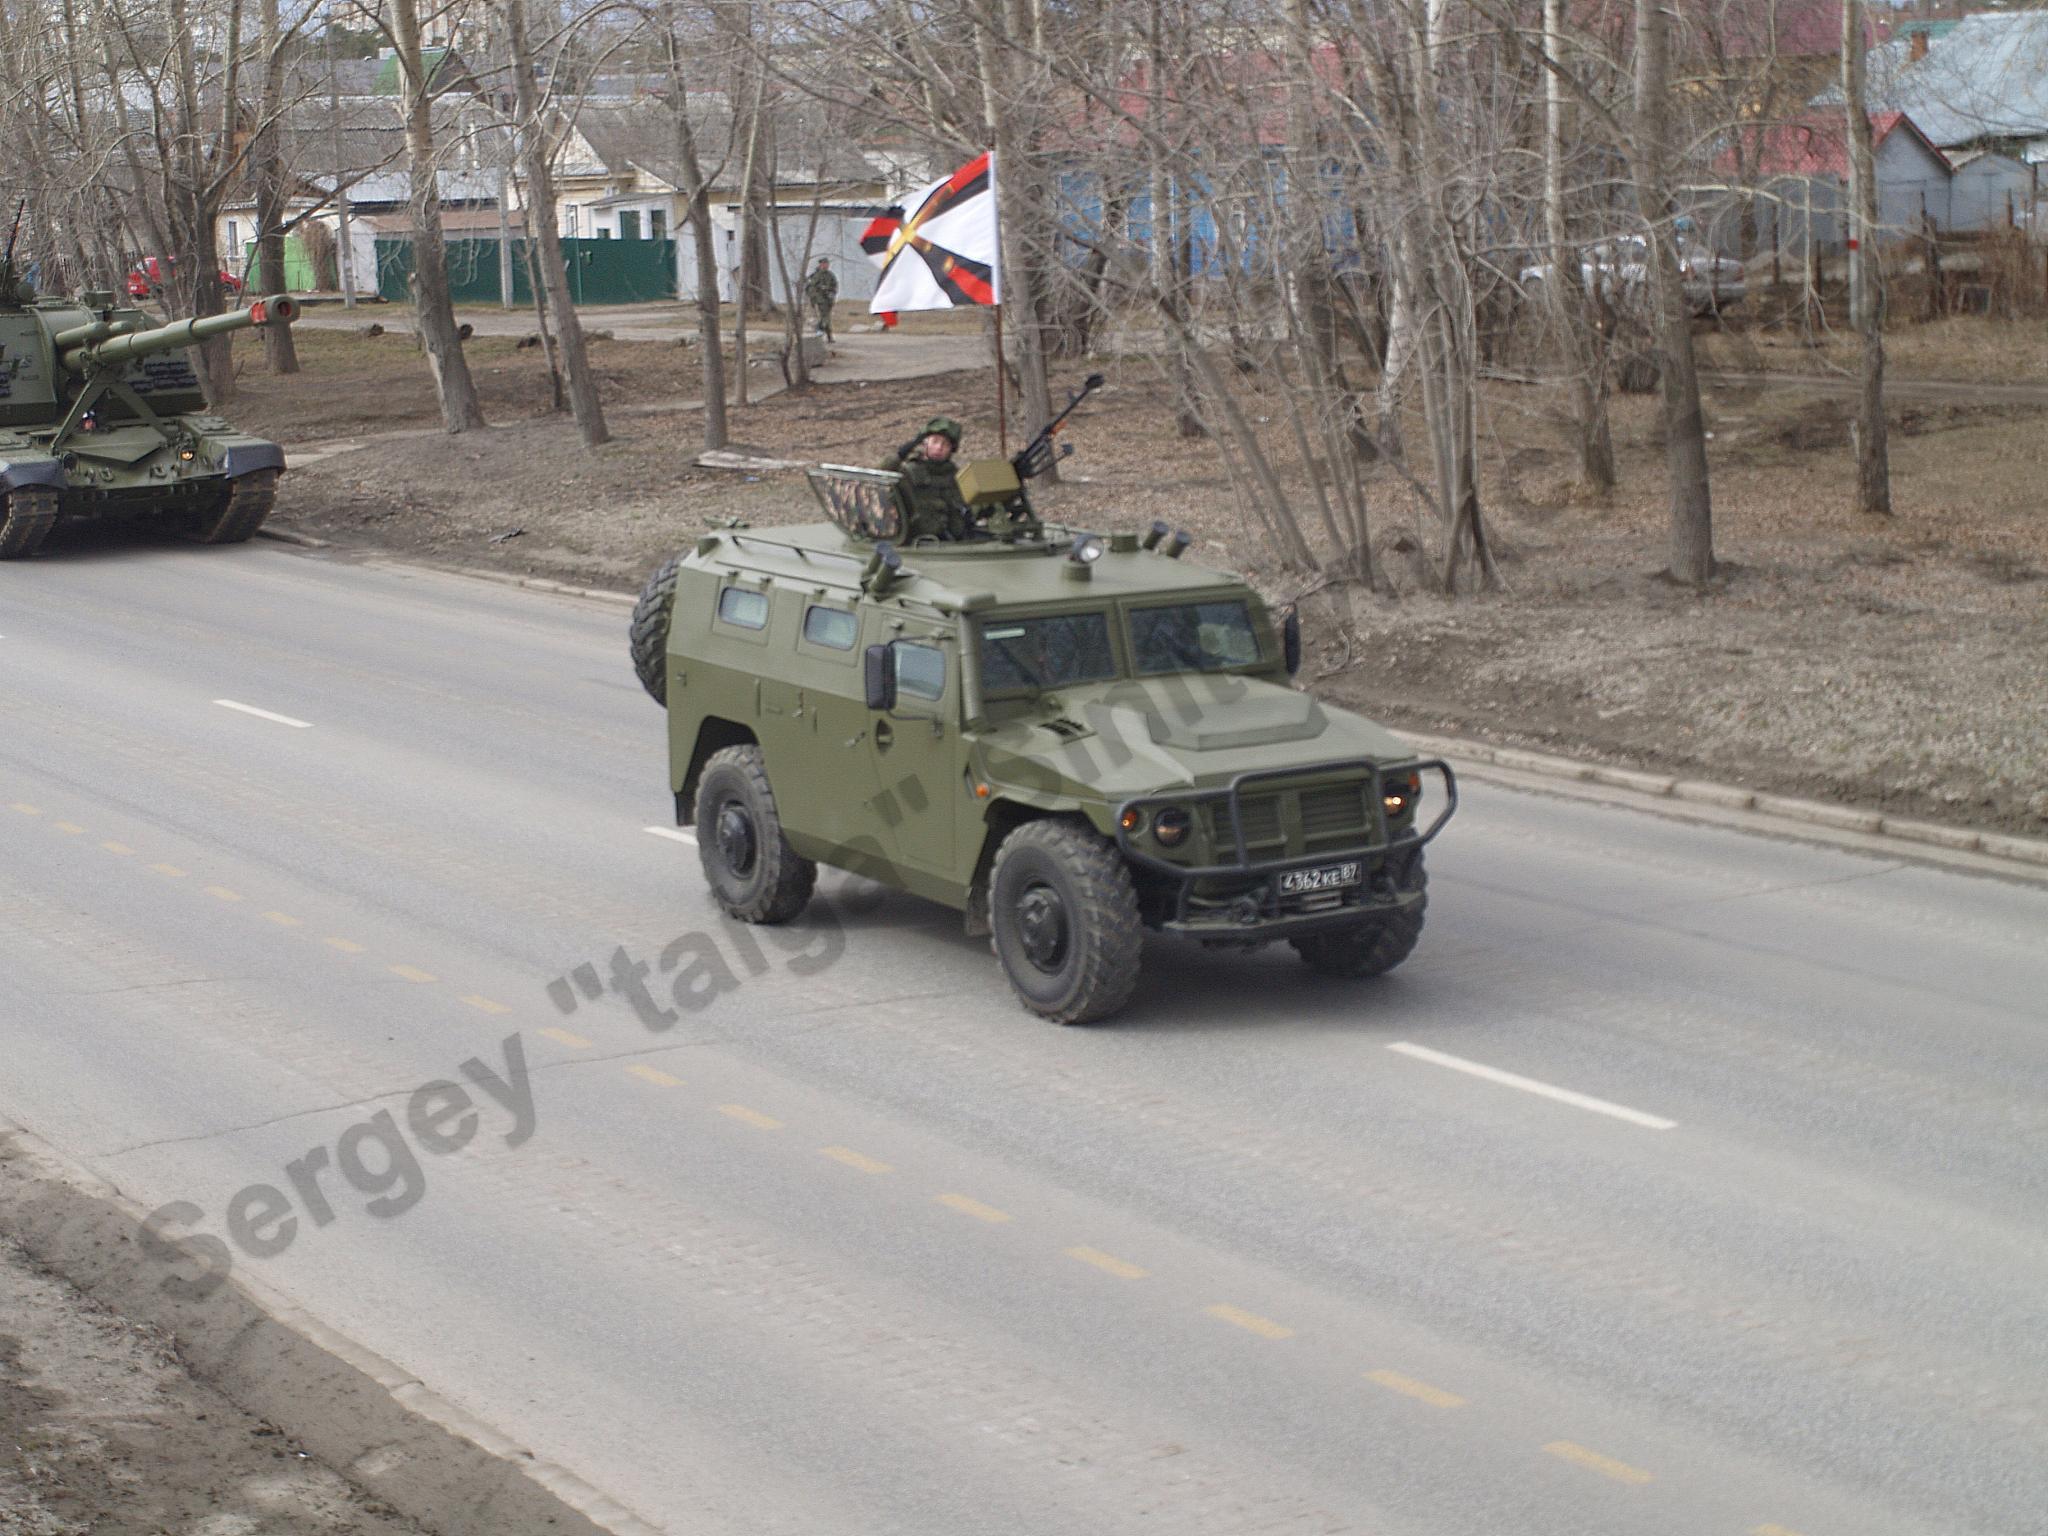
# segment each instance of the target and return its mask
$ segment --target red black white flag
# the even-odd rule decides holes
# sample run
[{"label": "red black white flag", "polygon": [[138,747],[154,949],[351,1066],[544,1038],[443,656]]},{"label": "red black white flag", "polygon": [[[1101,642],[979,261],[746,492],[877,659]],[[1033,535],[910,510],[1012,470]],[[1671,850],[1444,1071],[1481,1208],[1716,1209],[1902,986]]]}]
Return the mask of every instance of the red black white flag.
[{"label": "red black white flag", "polygon": [[986,152],[873,221],[861,239],[862,249],[884,269],[870,307],[872,313],[1000,304],[999,247],[994,154]]}]

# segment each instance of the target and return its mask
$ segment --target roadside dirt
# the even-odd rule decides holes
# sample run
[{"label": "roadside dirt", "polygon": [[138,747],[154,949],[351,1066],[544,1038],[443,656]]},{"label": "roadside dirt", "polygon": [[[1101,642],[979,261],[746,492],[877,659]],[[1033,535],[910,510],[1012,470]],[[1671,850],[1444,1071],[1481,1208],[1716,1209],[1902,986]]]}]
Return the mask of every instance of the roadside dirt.
[{"label": "roadside dirt", "polygon": [[168,1338],[113,1314],[35,1264],[9,1240],[0,1237],[0,1536],[423,1536],[420,1527],[372,1504],[267,1423],[247,1415],[187,1372]]},{"label": "roadside dirt", "polygon": [[[1387,476],[1372,486],[1377,586],[1324,587],[1304,604],[1316,688],[1393,723],[1578,754],[1976,826],[2048,834],[2048,436],[2041,407],[1950,398],[1900,400],[1891,421],[1895,517],[1867,520],[1850,511],[1849,403],[1825,386],[1729,379],[1708,398],[1720,580],[1700,594],[1664,582],[1666,512],[1658,409],[1650,397],[1618,397],[1613,418],[1623,486],[1604,504],[1571,489],[1554,392],[1539,386],[1491,384],[1483,401],[1484,494],[1505,590],[1449,600],[1432,592],[1433,529],[1412,496]],[[539,358],[499,340],[471,344],[495,430],[451,439],[439,432],[424,367],[405,340],[304,335],[305,373],[290,379],[263,378],[252,348],[237,420],[294,444],[401,426],[427,431],[379,439],[292,473],[276,521],[340,543],[452,563],[627,588],[715,517],[769,524],[817,518],[801,473],[694,469],[700,424],[693,409],[617,417],[617,441],[587,453],[566,419],[548,416]],[[1232,493],[1215,444],[1177,438],[1162,381],[1147,361],[1106,363],[1113,384],[1073,422],[1068,482],[1040,498],[1047,514],[1095,527],[1141,527],[1160,517],[1197,535],[1195,558],[1242,570],[1281,600],[1317,584],[1314,574],[1280,569]],[[735,444],[778,459],[870,463],[940,409],[967,422],[966,457],[995,449],[992,374],[980,368],[918,380],[827,385],[735,414]],[[620,342],[600,346],[606,400],[626,404],[684,398],[694,385],[690,354],[672,346]],[[1314,539],[1314,491],[1281,420],[1257,415]],[[2047,326],[2002,341],[2009,355],[2048,345]],[[1243,394],[1254,414],[1269,409],[1252,379]]]}]

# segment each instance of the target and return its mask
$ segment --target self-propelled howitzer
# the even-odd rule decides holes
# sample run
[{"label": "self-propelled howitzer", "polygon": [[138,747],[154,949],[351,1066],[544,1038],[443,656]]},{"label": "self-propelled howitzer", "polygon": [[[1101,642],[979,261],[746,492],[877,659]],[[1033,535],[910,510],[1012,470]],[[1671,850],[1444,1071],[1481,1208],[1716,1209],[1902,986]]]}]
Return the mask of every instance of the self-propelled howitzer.
[{"label": "self-propelled howitzer", "polygon": [[112,294],[92,291],[76,298],[0,304],[0,560],[33,555],[60,518],[154,522],[209,544],[244,542],[269,514],[285,459],[279,445],[236,431],[209,411],[185,351],[211,337],[257,326],[288,324],[298,316],[297,302],[285,296],[265,298],[242,310],[152,328],[141,311],[114,308]]}]

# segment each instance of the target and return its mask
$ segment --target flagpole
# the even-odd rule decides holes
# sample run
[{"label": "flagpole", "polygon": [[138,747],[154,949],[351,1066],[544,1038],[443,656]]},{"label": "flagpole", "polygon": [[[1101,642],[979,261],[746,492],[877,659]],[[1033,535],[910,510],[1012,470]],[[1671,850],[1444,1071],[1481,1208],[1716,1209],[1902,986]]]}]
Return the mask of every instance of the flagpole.
[{"label": "flagpole", "polygon": [[1003,337],[1003,306],[998,303],[992,306],[994,314],[995,356],[997,374],[996,389],[1000,455],[1007,457],[1006,378],[1007,369]]}]

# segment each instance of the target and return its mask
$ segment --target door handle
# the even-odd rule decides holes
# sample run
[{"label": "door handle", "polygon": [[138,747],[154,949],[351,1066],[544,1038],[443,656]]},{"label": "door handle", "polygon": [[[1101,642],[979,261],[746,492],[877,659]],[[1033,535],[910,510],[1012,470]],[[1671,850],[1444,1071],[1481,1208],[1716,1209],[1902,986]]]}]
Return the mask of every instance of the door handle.
[{"label": "door handle", "polygon": [[886,719],[876,721],[874,728],[874,738],[877,749],[885,751],[891,746],[893,740],[893,729]]}]

